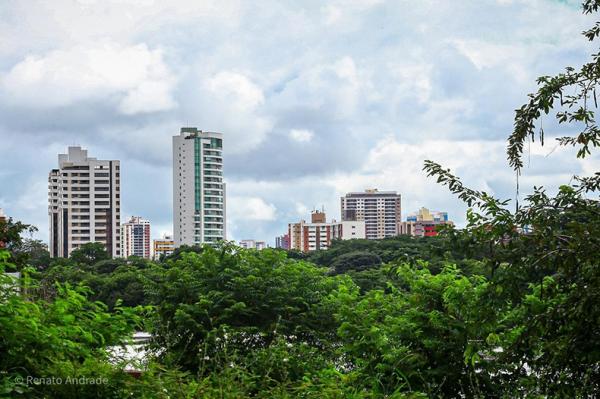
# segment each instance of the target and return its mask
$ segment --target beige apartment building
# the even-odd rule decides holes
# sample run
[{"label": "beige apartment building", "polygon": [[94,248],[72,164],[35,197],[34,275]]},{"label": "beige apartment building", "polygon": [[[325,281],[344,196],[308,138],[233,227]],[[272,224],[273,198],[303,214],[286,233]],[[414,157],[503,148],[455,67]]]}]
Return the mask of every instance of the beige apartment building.
[{"label": "beige apartment building", "polygon": [[88,156],[87,151],[78,146],[68,147],[68,153],[58,155],[58,168],[50,170],[48,181],[49,197],[48,201],[50,253],[52,257],[68,257],[72,251],[89,242],[99,242],[104,244],[108,253],[115,258],[121,256],[120,239],[120,164],[118,160],[99,160]]},{"label": "beige apartment building", "polygon": [[396,236],[399,234],[398,226],[401,221],[401,195],[394,191],[380,191],[376,189],[368,189],[363,192],[350,192],[341,198],[341,217],[342,221],[364,221],[365,225],[367,239],[381,239]]}]

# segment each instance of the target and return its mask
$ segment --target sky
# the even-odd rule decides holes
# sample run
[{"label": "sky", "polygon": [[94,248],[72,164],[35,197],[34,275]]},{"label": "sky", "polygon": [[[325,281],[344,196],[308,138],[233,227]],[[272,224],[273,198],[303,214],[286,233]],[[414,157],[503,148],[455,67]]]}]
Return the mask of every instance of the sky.
[{"label": "sky", "polygon": [[[594,24],[594,16],[583,16],[577,2],[542,0],[332,0],[328,1],[130,0],[0,1],[0,206],[10,217],[39,227],[36,238],[48,240],[47,175],[70,144],[84,146],[93,158],[121,160],[122,219],[134,214],[151,220],[154,238],[172,231],[172,138],[183,125],[224,133],[224,173],[227,184],[227,239],[262,239],[273,245],[275,236],[285,232],[288,223],[309,218],[311,209],[324,207],[329,219],[340,217],[340,195],[372,187],[401,193],[403,217],[423,207],[446,212],[460,226],[465,224],[466,206],[422,171],[424,159],[431,159],[451,169],[470,187],[515,201],[515,173],[506,164],[506,139],[511,132],[515,109],[526,102],[538,76],[558,74],[566,66],[580,66],[597,50],[580,33]],[[528,145],[520,192],[521,199],[535,184],[552,191],[576,174],[584,176],[600,169],[600,157],[577,160],[572,150],[559,148],[549,139],[543,148],[536,143]],[[549,137],[566,133],[548,117],[543,128]]]}]

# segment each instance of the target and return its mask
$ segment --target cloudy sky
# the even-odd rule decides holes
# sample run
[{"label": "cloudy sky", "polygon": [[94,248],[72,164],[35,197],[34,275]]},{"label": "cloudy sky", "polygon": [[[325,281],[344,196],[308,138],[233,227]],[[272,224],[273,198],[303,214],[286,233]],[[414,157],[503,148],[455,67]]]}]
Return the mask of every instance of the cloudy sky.
[{"label": "cloudy sky", "polygon": [[[544,0],[333,0],[329,1],[95,0],[11,1],[0,1],[0,206],[12,217],[39,226],[37,237],[47,240],[47,173],[57,165],[57,154],[74,144],[86,146],[91,156],[122,161],[122,215],[142,215],[152,221],[154,237],[172,230],[171,138],[183,125],[224,133],[226,180],[228,184],[228,239],[273,239],[291,222],[308,216],[311,208],[324,206],[329,216],[339,218],[339,197],[347,192],[373,188],[400,191],[404,215],[424,206],[448,212],[459,225],[465,222],[465,206],[421,171],[424,159],[431,159],[450,167],[471,186],[507,198],[515,198],[515,177],[505,161],[505,140],[511,130],[514,111],[535,87],[535,77],[559,73],[565,65],[580,66],[595,49],[579,33],[595,21],[581,13],[577,2]],[[552,190],[575,174],[584,174],[600,169],[600,159],[576,160],[571,151],[554,150],[552,143],[543,148],[531,145],[521,186],[543,185]],[[546,134],[562,133],[548,120]]]}]

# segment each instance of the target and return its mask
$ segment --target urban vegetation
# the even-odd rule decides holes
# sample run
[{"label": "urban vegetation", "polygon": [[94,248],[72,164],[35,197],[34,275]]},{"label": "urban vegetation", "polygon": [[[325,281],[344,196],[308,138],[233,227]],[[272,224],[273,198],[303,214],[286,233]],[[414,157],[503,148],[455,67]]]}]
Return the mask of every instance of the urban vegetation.
[{"label": "urban vegetation", "polygon": [[[73,252],[70,258],[50,260],[39,243],[20,239],[28,226],[11,221],[0,227],[0,269],[22,273],[18,281],[2,273],[0,284],[0,393],[7,397],[107,397],[190,398],[194,397],[337,398],[402,397],[595,397],[600,390],[600,201],[600,171],[591,176],[576,177],[553,196],[540,187],[515,207],[486,193],[467,188],[458,177],[434,162],[426,161],[424,170],[469,205],[467,226],[462,229],[447,228],[436,238],[397,237],[380,241],[336,241],[331,249],[306,255],[278,250],[243,250],[225,242],[215,247],[185,248],[157,263],[137,258],[111,260],[100,245],[91,243]],[[597,106],[595,89],[600,77],[600,59],[596,56],[579,70],[569,68],[559,76],[539,78],[539,90],[516,112],[515,129],[508,141],[509,165],[520,172],[526,140],[545,139],[539,120],[553,111],[559,123],[579,128],[575,135],[558,139],[560,145],[576,147],[581,158],[600,145],[600,132],[594,119]],[[152,333],[151,357],[138,377],[124,372],[123,360],[112,358],[109,347],[127,342],[134,330]],[[28,383],[28,376],[42,379],[50,376],[104,378],[98,385]],[[584,1],[584,13],[598,12],[600,0]],[[600,23],[583,33],[591,41],[600,36]]]}]

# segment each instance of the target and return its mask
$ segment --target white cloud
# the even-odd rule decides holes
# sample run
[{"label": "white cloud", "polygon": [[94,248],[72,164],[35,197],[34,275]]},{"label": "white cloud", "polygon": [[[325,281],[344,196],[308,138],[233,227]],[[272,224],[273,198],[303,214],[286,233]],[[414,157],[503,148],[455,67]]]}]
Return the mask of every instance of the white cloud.
[{"label": "white cloud", "polygon": [[1,14],[5,19],[0,18],[0,56],[7,54],[15,55],[36,48],[51,49],[57,46],[66,47],[81,45],[92,46],[99,41],[108,40],[121,43],[133,43],[141,32],[168,29],[173,25],[182,26],[188,24],[206,26],[213,25],[230,27],[238,24],[242,6],[239,0],[204,0],[200,1],[180,0],[159,1],[153,0],[85,0],[81,1],[67,0],[28,0],[5,5],[3,1],[0,5],[2,9]]},{"label": "white cloud", "polygon": [[329,2],[328,6],[322,7],[321,11],[324,15],[325,24],[328,26],[343,22],[341,21],[347,22],[348,18],[364,12],[371,8],[384,2],[383,0],[335,0]]},{"label": "white cloud", "polygon": [[420,103],[426,103],[430,98],[433,89],[430,76],[433,68],[432,64],[422,63],[400,63],[402,64],[391,65],[390,68],[393,75],[397,80],[397,92],[399,96],[405,97],[409,96],[416,97]]},{"label": "white cloud", "polygon": [[213,130],[223,132],[227,138],[226,150],[232,153],[246,152],[255,147],[263,141],[272,126],[272,122],[264,115],[262,107],[265,101],[264,95],[260,87],[248,77],[241,73],[229,71],[222,71],[202,79],[200,90],[193,99],[196,108],[204,126],[214,126]]},{"label": "white cloud", "polygon": [[329,116],[341,119],[346,118],[353,118],[360,114],[360,103],[370,97],[372,89],[368,72],[357,66],[353,57],[344,56],[331,61],[309,66],[296,77],[287,83],[281,92],[277,94],[270,100],[278,106],[294,107],[298,106],[326,110]]},{"label": "white cloud", "polygon": [[300,143],[304,143],[312,141],[312,140],[314,136],[314,132],[309,130],[303,129],[293,129],[289,131],[289,136],[291,139]]},{"label": "white cloud", "polygon": [[[527,54],[532,50],[529,46],[525,46],[521,43],[514,43],[508,44],[488,42],[476,39],[468,40],[455,39],[449,41],[463,55],[478,69],[500,67],[508,69],[519,81],[525,83],[532,79],[527,69],[527,64],[532,54]],[[547,50],[546,46],[539,43],[534,52],[539,52],[542,50]]]},{"label": "white cloud", "polygon": [[295,206],[295,210],[297,214],[301,217],[307,217],[310,211],[308,207],[304,204],[300,202],[297,202]]},{"label": "white cloud", "polygon": [[126,114],[160,111],[172,109],[176,104],[171,92],[176,81],[163,59],[162,50],[150,50],[147,45],[124,46],[113,44],[105,44],[97,47],[78,47],[62,50],[54,50],[42,56],[30,55],[16,65],[0,80],[0,87],[9,100],[17,104],[43,108],[71,105],[79,101],[95,100],[115,102],[119,111]]},{"label": "white cloud", "polygon": [[268,203],[259,197],[239,197],[228,197],[227,201],[228,217],[231,217],[233,223],[238,225],[240,221],[272,221],[276,219],[277,208],[272,204]]},{"label": "white cloud", "polygon": [[260,88],[256,85],[247,77],[241,74],[228,71],[223,71],[206,80],[206,87],[216,99],[230,104],[237,109],[245,111],[252,110],[264,103],[264,96]]},{"label": "white cloud", "polygon": [[[228,234],[265,239],[283,231],[288,222],[308,217],[310,209],[324,205],[329,217],[339,217],[339,195],[373,186],[402,192],[404,212],[423,206],[449,211],[455,220],[464,216],[463,204],[420,170],[426,157],[453,168],[469,186],[508,196],[513,194],[514,173],[506,166],[504,140],[511,129],[513,112],[535,86],[535,76],[557,73],[566,65],[581,65],[595,49],[579,33],[594,22],[592,16],[583,16],[577,7],[554,1],[515,1],[513,5],[467,1],[461,2],[332,0],[326,4],[265,1],[250,3],[235,0],[83,0],[32,0],[0,4],[0,142],[6,147],[0,160],[0,185],[12,189],[0,195],[0,201],[14,216],[39,223],[43,233],[47,222],[45,190],[27,191],[26,182],[43,189],[49,168],[56,166],[56,154],[72,143],[84,144],[93,156],[121,159],[123,170],[123,210],[149,217],[155,225],[169,227],[171,216],[171,138],[183,124],[225,133],[225,176],[228,181]],[[562,182],[566,172],[577,168],[557,151],[547,158],[532,151],[532,164],[542,163],[544,167],[527,169],[522,184]],[[295,134],[299,139],[319,140],[319,145],[290,145],[293,129],[311,132]],[[36,204],[36,210],[16,206],[21,202]],[[597,169],[597,160],[582,170],[590,173]],[[40,159],[41,147],[50,156]]]}]

